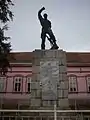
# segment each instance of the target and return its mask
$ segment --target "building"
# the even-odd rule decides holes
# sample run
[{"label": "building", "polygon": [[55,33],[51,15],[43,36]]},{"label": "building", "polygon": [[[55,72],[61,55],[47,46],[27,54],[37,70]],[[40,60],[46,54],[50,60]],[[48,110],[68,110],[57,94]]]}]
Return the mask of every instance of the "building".
[{"label": "building", "polygon": [[70,106],[72,106],[72,108],[77,109],[90,109],[90,53],[68,53],[67,51],[67,74],[69,82],[69,98]]},{"label": "building", "polygon": [[[31,91],[32,73],[32,64],[33,52],[18,52],[14,53],[10,53],[12,58],[10,62],[12,69],[11,71],[10,68],[6,76],[0,76],[0,108],[3,109],[29,109],[30,105],[30,95]],[[66,53],[67,65],[67,76],[69,83],[69,89],[68,87],[69,93],[68,97],[69,99],[69,105],[71,109],[75,109],[82,110],[80,109],[86,110],[84,109],[90,110],[90,53],[76,52],[68,52]],[[36,93],[37,95],[39,94],[37,93]]]}]

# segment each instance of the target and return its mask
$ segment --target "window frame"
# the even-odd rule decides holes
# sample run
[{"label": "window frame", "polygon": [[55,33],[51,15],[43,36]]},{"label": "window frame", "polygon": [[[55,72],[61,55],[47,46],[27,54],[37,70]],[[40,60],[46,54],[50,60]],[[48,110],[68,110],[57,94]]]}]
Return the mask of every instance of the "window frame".
[{"label": "window frame", "polygon": [[[31,93],[31,85],[32,77],[30,76],[26,76],[26,80],[25,91],[27,94]],[[29,77],[30,79],[30,91],[28,91],[28,84],[26,83],[29,83],[28,80]]]},{"label": "window frame", "polygon": [[2,91],[0,91],[0,93],[6,93],[7,87],[7,76],[5,75],[6,76],[1,75],[0,78],[3,77],[1,78],[5,78],[4,83],[4,90]]},{"label": "window frame", "polygon": [[90,93],[88,86],[89,86],[88,83],[88,79],[86,78],[90,77],[90,75],[86,75],[88,76],[85,76],[86,84],[86,88],[88,93]]},{"label": "window frame", "polygon": [[[11,92],[16,93],[22,93],[23,91],[23,77],[25,76],[19,75],[15,75],[13,78],[13,91]],[[15,78],[17,78],[20,77],[21,79],[21,90],[19,91],[15,91],[15,82],[16,84],[15,80],[16,82]]]},{"label": "window frame", "polygon": [[[75,75],[68,75],[68,80],[69,86],[69,93],[77,93],[78,91],[78,87],[77,76]],[[70,87],[70,79],[69,78],[71,77],[75,77],[76,78],[75,81],[76,85],[74,86],[76,87]],[[76,91],[72,90],[72,92],[70,89],[72,88],[74,88],[72,89],[76,88]],[[73,79],[72,81],[74,81]]]}]

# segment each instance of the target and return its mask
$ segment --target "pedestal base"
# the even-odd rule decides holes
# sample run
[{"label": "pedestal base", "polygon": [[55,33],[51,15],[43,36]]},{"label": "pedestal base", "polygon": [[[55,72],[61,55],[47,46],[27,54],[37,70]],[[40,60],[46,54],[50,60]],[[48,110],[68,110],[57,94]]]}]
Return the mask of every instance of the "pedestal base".
[{"label": "pedestal base", "polygon": [[61,107],[62,109],[67,108],[69,107],[68,98],[68,83],[67,79],[66,60],[66,52],[62,50],[36,50],[32,53],[34,54],[33,58],[32,73],[33,71],[32,81],[34,85],[31,86],[31,101],[32,106],[40,108],[52,108],[53,105],[54,107],[54,103],[56,100],[57,109]]}]

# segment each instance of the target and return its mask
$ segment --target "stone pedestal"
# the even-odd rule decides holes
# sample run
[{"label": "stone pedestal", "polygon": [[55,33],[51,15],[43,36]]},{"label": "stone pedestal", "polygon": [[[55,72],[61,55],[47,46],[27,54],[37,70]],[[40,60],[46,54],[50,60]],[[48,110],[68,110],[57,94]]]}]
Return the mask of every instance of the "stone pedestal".
[{"label": "stone pedestal", "polygon": [[55,101],[56,102],[57,108],[60,109],[68,108],[69,104],[68,103],[68,83],[67,78],[66,61],[66,52],[62,50],[36,50],[33,52],[34,58],[33,56],[32,72],[33,76],[32,74],[31,92],[31,106],[33,106],[39,108],[43,107],[44,109],[47,108],[49,109],[54,106]]}]

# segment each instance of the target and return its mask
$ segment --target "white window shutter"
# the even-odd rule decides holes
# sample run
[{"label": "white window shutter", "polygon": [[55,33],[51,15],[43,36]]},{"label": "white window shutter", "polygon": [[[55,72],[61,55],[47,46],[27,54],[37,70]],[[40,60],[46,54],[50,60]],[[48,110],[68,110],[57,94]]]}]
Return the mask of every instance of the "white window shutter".
[{"label": "white window shutter", "polygon": [[2,76],[0,79],[0,92],[4,92],[4,80]]}]

